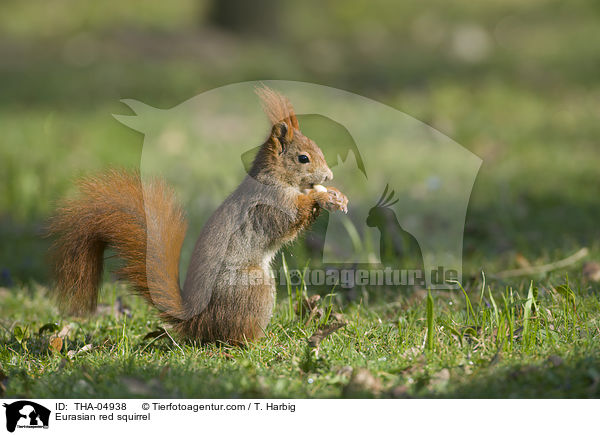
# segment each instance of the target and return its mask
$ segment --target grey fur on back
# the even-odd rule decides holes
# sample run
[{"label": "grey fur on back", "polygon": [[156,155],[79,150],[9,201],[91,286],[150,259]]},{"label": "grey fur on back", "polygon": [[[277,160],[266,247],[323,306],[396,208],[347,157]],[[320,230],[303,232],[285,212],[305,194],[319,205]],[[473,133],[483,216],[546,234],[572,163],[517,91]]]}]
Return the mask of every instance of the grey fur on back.
[{"label": "grey fur on back", "polygon": [[[247,284],[247,280],[256,276],[248,277],[249,270],[260,269],[267,284],[272,286],[270,264],[274,256],[285,241],[280,239],[282,232],[296,218],[288,211],[294,209],[294,199],[299,193],[297,189],[264,184],[248,175],[237,189],[226,199],[207,221],[197,240],[182,291],[182,297],[185,306],[190,308],[186,312],[188,317],[196,316],[204,311],[215,293],[233,293],[238,290],[235,284]],[[261,215],[263,210],[268,210],[267,215]],[[261,213],[255,213],[260,209]]]}]

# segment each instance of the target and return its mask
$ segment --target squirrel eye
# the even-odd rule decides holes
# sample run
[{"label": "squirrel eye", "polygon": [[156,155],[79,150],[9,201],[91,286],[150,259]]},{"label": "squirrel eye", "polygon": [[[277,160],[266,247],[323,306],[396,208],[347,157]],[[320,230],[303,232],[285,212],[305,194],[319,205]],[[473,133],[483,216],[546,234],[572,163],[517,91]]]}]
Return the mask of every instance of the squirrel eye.
[{"label": "squirrel eye", "polygon": [[304,154],[300,154],[299,156],[298,154],[298,160],[299,162],[304,164],[305,163],[309,163],[309,158],[308,156]]}]

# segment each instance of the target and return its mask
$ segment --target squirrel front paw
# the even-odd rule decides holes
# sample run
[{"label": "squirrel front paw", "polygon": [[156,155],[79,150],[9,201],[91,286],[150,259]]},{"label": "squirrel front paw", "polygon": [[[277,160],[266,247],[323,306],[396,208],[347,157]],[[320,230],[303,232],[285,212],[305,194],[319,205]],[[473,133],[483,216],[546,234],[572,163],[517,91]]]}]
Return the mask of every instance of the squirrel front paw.
[{"label": "squirrel front paw", "polygon": [[337,189],[333,187],[327,187],[327,192],[315,192],[315,198],[317,203],[320,207],[325,209],[329,211],[334,211],[339,210],[347,214],[347,210],[348,198],[344,194]]}]

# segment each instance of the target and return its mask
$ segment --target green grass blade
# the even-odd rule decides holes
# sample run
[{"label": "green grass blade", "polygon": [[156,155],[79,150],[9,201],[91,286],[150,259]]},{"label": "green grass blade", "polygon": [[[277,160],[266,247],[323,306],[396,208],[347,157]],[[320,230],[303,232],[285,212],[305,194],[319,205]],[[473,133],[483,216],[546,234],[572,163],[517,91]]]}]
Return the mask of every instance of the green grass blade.
[{"label": "green grass blade", "polygon": [[528,340],[529,327],[530,323],[529,321],[531,316],[531,311],[533,299],[533,281],[531,281],[528,293],[527,299],[524,306],[523,323],[523,341]]},{"label": "green grass blade", "polygon": [[286,282],[288,297],[288,312],[289,318],[291,321],[294,317],[294,314],[292,297],[292,293],[291,278],[289,272],[288,266],[285,258],[285,254],[282,252],[282,260],[283,270],[286,278]]},{"label": "green grass blade", "polygon": [[492,294],[490,287],[488,287],[488,292],[493,309],[494,313],[495,323],[496,321],[496,326],[498,326],[500,322],[500,320],[498,308],[495,300]]},{"label": "green grass blade", "polygon": [[474,322],[477,322],[477,318],[470,300],[466,292],[461,283],[456,280],[449,280],[448,282],[457,284],[462,291],[465,297],[465,301],[467,309],[467,323],[471,322],[470,321],[470,317],[472,316]]},{"label": "green grass blade", "polygon": [[433,299],[431,293],[429,289],[427,299],[427,309],[426,307],[427,315],[427,331],[426,348],[429,352],[433,351],[434,341],[434,316]]}]

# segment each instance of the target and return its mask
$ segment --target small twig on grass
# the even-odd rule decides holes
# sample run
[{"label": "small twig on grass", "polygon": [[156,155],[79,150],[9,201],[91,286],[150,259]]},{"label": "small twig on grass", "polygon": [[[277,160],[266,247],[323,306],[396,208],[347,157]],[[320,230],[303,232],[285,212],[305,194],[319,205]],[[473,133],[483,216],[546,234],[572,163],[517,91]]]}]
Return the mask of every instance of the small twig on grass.
[{"label": "small twig on grass", "polygon": [[[166,336],[166,331],[162,332],[153,338],[141,351],[142,352],[144,352],[147,348],[160,339]],[[158,332],[156,331],[151,332],[153,333],[146,334],[146,337],[145,335],[144,340],[152,334]]]},{"label": "small twig on grass", "polygon": [[543,274],[551,271],[569,266],[581,260],[589,254],[588,248],[583,248],[572,255],[564,259],[548,264],[523,268],[507,270],[491,275],[491,277],[499,279],[524,276],[530,275]]},{"label": "small twig on grass", "polygon": [[317,330],[308,340],[308,347],[314,351],[315,357],[318,357],[319,348],[322,341],[334,332],[343,327],[347,325],[347,321],[341,321],[326,326],[322,328]]},{"label": "small twig on grass", "polygon": [[181,352],[183,356],[185,356],[185,352],[184,351],[179,345],[173,338],[166,329],[164,330],[166,334],[175,345]]}]

